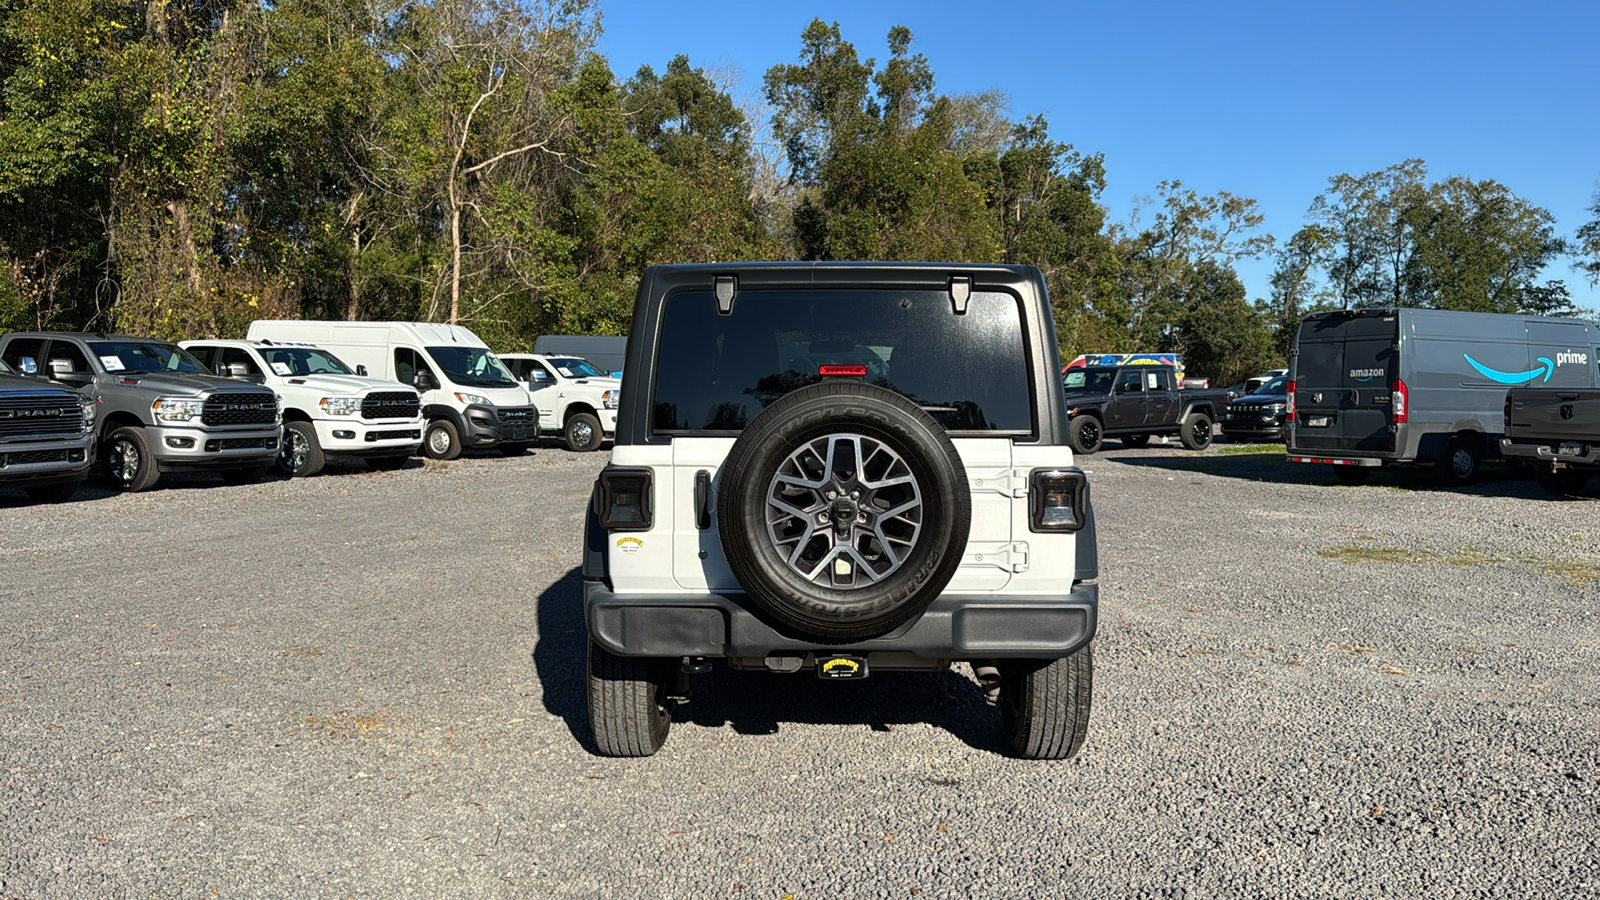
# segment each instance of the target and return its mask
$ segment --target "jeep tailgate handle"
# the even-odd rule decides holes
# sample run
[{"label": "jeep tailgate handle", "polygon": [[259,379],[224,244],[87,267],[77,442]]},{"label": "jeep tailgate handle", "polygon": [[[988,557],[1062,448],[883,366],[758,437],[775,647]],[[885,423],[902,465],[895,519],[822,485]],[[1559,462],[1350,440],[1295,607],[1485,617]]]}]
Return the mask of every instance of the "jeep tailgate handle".
[{"label": "jeep tailgate handle", "polygon": [[711,523],[711,514],[709,505],[710,497],[710,473],[705,470],[699,470],[695,476],[694,499],[696,511],[696,526],[698,530],[709,530]]}]

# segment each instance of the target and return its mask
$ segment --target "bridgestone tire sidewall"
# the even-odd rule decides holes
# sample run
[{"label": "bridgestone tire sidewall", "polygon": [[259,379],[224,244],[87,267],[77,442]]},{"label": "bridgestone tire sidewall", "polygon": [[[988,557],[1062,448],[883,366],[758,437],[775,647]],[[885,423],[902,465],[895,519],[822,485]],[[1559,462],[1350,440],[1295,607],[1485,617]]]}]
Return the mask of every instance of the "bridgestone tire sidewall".
[{"label": "bridgestone tire sidewall", "polygon": [[[945,430],[912,402],[885,388],[854,382],[826,382],[792,392],[767,407],[748,424],[720,468],[716,509],[719,538],[732,573],[756,605],[783,624],[816,638],[846,640],[882,635],[919,616],[951,580],[960,562],[970,530],[971,500],[965,469]],[[883,441],[906,461],[918,480],[923,503],[922,527],[909,559],[880,583],[852,590],[834,590],[818,586],[790,568],[766,532],[767,491],[778,467],[803,443],[829,434],[858,434]]]}]

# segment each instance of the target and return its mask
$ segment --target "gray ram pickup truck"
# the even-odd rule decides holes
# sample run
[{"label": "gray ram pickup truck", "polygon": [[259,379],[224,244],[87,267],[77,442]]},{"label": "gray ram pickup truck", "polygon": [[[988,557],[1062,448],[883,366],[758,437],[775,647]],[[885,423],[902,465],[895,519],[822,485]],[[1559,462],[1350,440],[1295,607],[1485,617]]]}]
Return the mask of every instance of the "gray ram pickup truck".
[{"label": "gray ram pickup truck", "polygon": [[96,455],[115,487],[132,492],[151,488],[165,469],[214,469],[229,483],[250,483],[259,479],[278,456],[282,419],[276,393],[264,387],[214,376],[176,344],[151,339],[95,333],[32,332],[0,335],[0,359],[22,374],[46,378],[76,388],[98,405]]},{"label": "gray ram pickup truck", "polygon": [[1600,390],[1555,390],[1540,388],[1514,388],[1507,392],[1504,417],[1505,435],[1500,442],[1500,451],[1505,457],[1524,460],[1531,468],[1538,483],[1550,494],[1575,495],[1581,493],[1595,476],[1600,475]]},{"label": "gray ram pickup truck", "polygon": [[71,497],[87,476],[91,461],[96,406],[76,392],[17,375],[0,361],[0,485],[21,488],[32,500],[43,502],[61,502]]}]

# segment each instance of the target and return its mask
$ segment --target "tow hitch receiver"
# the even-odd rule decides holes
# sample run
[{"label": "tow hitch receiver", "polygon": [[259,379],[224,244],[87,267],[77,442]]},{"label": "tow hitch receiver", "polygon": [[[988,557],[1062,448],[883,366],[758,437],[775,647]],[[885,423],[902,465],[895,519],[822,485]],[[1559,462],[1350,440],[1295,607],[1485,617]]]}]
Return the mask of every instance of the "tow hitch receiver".
[{"label": "tow hitch receiver", "polygon": [[863,679],[868,677],[869,671],[866,658],[860,656],[834,655],[817,658],[817,675],[821,678],[831,680]]}]

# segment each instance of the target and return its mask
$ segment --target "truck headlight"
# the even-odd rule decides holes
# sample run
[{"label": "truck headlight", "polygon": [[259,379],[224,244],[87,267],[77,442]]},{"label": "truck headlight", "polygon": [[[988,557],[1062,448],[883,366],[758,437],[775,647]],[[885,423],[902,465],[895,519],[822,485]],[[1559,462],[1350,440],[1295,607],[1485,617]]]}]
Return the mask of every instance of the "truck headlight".
[{"label": "truck headlight", "polygon": [[97,415],[98,401],[83,399],[80,403],[82,414],[81,432],[85,434],[93,433]]},{"label": "truck headlight", "polygon": [[353,416],[359,414],[363,399],[359,397],[324,397],[319,400],[319,405],[324,414],[332,416]]},{"label": "truck headlight", "polygon": [[459,392],[455,392],[454,396],[462,403],[470,405],[479,405],[492,406],[493,404],[484,396],[471,393]]},{"label": "truck headlight", "polygon": [[602,398],[603,405],[605,409],[617,409],[619,404],[620,395],[620,391],[616,390],[608,390],[603,393]]},{"label": "truck headlight", "polygon": [[200,399],[172,398],[158,398],[152,405],[152,412],[155,418],[164,422],[187,422],[201,417],[204,410],[204,401]]}]

